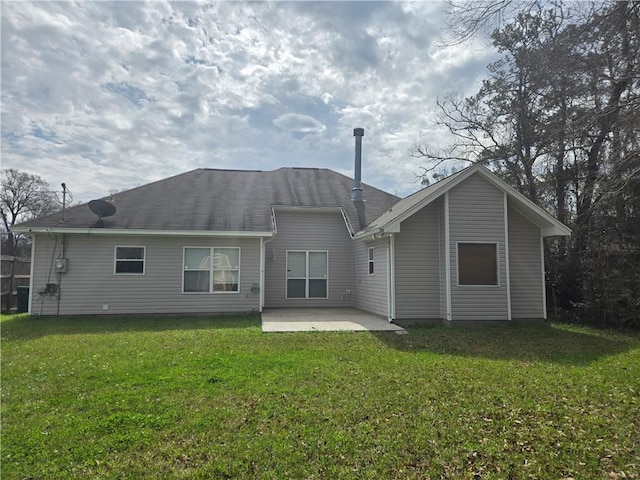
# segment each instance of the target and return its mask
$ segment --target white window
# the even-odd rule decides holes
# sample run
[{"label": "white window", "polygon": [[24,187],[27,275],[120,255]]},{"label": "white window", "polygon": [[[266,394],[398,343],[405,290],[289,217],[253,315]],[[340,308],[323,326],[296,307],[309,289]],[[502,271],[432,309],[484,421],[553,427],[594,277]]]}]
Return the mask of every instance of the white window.
[{"label": "white window", "polygon": [[118,275],[144,275],[145,271],[145,260],[146,248],[143,246],[116,246],[115,250],[114,273]]},{"label": "white window", "polygon": [[183,265],[183,293],[214,293],[239,292],[240,260],[240,247],[185,247]]},{"label": "white window", "polygon": [[374,273],[374,247],[369,247],[368,250],[368,271],[369,275],[373,275]]},{"label": "white window", "polygon": [[286,294],[287,298],[328,298],[328,252],[324,251],[287,251],[287,290]]},{"label": "white window", "polygon": [[211,267],[211,248],[184,248],[183,275],[183,292],[188,293],[209,293],[211,289],[210,285]]},{"label": "white window", "polygon": [[458,285],[481,286],[498,286],[498,245],[495,243],[458,243]]}]

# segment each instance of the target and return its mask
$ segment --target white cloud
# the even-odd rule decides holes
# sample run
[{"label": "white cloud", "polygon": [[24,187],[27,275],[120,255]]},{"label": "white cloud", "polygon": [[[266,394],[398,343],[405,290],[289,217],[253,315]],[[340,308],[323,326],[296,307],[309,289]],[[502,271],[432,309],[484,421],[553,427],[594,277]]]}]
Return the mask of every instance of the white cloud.
[{"label": "white cloud", "polygon": [[273,123],[282,130],[299,133],[323,133],[326,129],[325,125],[314,118],[308,115],[292,113],[287,113],[276,118]]},{"label": "white cloud", "polygon": [[432,124],[436,98],[449,90],[475,91],[493,50],[437,50],[434,45],[441,33],[443,3],[433,2],[393,3],[381,2],[253,3],[219,2],[209,4],[156,2],[2,3],[2,166],[37,173],[56,186],[64,180],[79,198],[86,200],[198,167],[269,169],[293,165],[320,166],[351,174],[354,127],[365,127],[363,180],[398,194],[416,190],[420,161],[409,156],[410,147],[418,141],[444,141],[442,131]]}]

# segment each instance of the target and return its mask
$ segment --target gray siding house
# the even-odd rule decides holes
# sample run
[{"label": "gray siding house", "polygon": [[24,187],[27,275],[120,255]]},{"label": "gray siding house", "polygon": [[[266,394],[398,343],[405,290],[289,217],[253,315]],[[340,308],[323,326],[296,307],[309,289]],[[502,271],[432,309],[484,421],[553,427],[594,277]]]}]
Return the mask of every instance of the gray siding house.
[{"label": "gray siding house", "polygon": [[29,313],[33,315],[260,312],[266,308],[309,307],[353,307],[396,321],[429,321],[458,322],[546,319],[543,238],[570,235],[569,229],[481,166],[477,164],[402,199],[360,182],[361,129],[356,129],[356,155],[355,180],[327,169],[309,168],[283,168],[273,171],[243,171],[199,169],[103,198],[117,209],[114,215],[99,219],[86,204],[21,224],[14,229],[33,236]]}]

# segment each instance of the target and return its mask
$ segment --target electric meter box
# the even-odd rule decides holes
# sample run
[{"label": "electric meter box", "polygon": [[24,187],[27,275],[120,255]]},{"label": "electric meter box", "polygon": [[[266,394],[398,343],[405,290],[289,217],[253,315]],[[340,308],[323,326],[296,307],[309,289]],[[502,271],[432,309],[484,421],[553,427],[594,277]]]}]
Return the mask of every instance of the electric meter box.
[{"label": "electric meter box", "polygon": [[58,273],[66,273],[67,271],[67,265],[68,263],[67,258],[57,258],[55,261],[54,268],[55,266],[55,271]]}]

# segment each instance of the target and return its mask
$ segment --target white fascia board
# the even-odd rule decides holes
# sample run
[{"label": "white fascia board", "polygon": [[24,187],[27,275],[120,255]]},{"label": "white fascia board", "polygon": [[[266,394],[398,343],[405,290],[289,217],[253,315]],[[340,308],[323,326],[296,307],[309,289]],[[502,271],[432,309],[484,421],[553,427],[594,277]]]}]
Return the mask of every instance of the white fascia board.
[{"label": "white fascia board", "polygon": [[553,236],[572,236],[572,230],[568,227],[558,221],[550,222],[536,211],[528,207],[528,205],[524,204],[517,198],[510,197],[510,206],[525,218],[535,225],[539,227],[544,237]]},{"label": "white fascia board", "polygon": [[146,236],[205,236],[209,237],[213,236],[222,237],[247,237],[252,238],[269,237],[273,236],[273,232],[269,232],[227,231],[180,230],[158,230],[136,229],[113,229],[101,227],[91,228],[75,228],[53,227],[15,227],[14,232],[30,234],[41,233],[80,234],[91,235],[121,235],[129,236],[133,235]]},{"label": "white fascia board", "polygon": [[[497,177],[492,172],[482,165],[477,164],[460,173],[460,175],[445,186],[440,190],[434,192],[403,212],[393,219],[380,227],[381,231],[398,233],[400,230],[400,223],[408,218],[440,197],[446,192],[451,190],[469,177],[475,173],[480,173],[484,178],[501,191],[505,193],[517,203],[521,208],[516,209],[524,214],[521,210],[526,209],[530,210],[544,221],[543,225],[533,220],[532,221],[542,229],[544,236],[569,236],[572,234],[571,230],[555,218],[526,197]],[[374,230],[372,231],[366,231],[356,235],[356,239],[369,236],[379,232]]]},{"label": "white fascia board", "polygon": [[[430,195],[419,201],[414,205],[401,213],[396,217],[380,228],[385,232],[396,233],[400,232],[400,224],[405,220],[417,212],[442,196],[446,192],[450,190],[475,172],[478,171],[476,167],[471,167],[465,171],[462,172],[444,188],[438,191],[435,191]],[[372,231],[362,235],[363,236],[371,235],[378,232]]]},{"label": "white fascia board", "polygon": [[482,174],[485,179],[504,192],[516,202],[521,208],[516,208],[522,215],[528,216],[521,209],[529,209],[536,215],[540,216],[549,226],[542,225],[529,217],[533,222],[540,226],[543,232],[543,236],[571,236],[572,232],[570,228],[563,224],[558,220],[525,196],[506,183],[499,179],[486,168],[483,167],[475,171]]},{"label": "white fascia board", "polygon": [[558,236],[571,236],[572,232],[569,228],[563,225],[554,225],[550,226],[541,228],[541,232],[543,237]]}]

